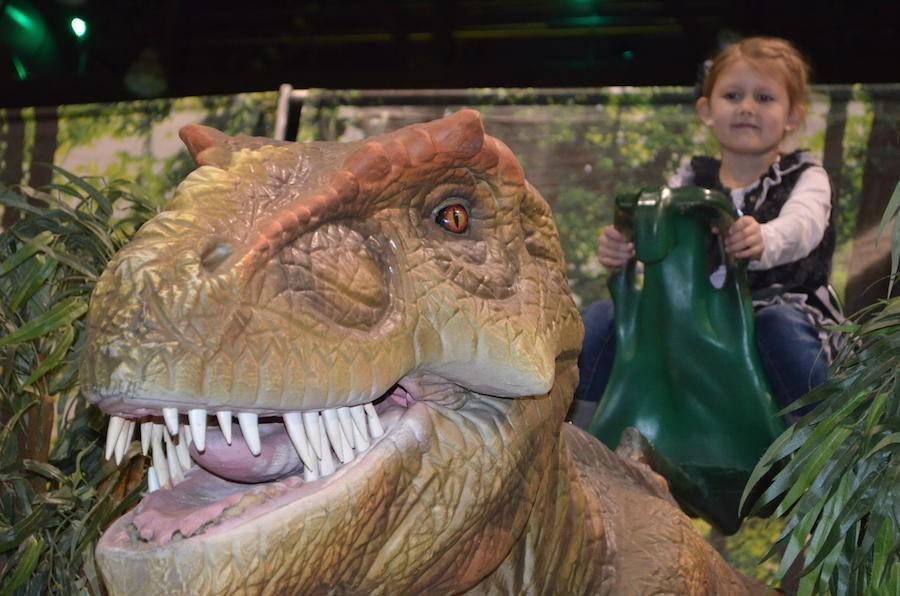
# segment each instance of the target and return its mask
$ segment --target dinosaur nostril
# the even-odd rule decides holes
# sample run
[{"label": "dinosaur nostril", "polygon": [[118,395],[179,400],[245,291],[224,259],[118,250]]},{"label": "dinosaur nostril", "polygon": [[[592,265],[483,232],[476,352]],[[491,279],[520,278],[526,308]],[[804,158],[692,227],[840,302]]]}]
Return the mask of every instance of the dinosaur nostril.
[{"label": "dinosaur nostril", "polygon": [[208,272],[212,272],[228,258],[233,252],[232,247],[226,243],[218,243],[210,246],[201,254],[201,266]]}]

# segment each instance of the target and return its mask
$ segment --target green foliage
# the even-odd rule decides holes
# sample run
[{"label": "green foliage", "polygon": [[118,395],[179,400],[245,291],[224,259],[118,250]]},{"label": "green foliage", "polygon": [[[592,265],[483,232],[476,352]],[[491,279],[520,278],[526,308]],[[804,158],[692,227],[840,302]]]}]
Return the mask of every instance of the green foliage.
[{"label": "green foliage", "polygon": [[[768,556],[781,552],[781,564],[776,577],[780,579],[799,556],[803,563],[799,594],[900,594],[900,442],[900,375],[896,364],[900,361],[900,297],[882,301],[859,313],[842,329],[848,336],[847,346],[835,361],[829,381],[796,403],[791,409],[818,402],[817,407],[788,430],[768,449],[751,477],[743,498],[767,474],[774,473],[771,483],[755,503],[753,511],[776,505],[775,515],[785,518],[785,527]],[[893,268],[895,272],[900,251],[900,220],[894,220]],[[895,191],[882,224],[900,209],[900,191]]]},{"label": "green foliage", "polygon": [[124,466],[118,467],[103,459],[102,448],[106,417],[79,395],[77,383],[78,353],[83,343],[84,319],[91,290],[109,259],[160,206],[139,195],[130,185],[117,181],[102,186],[57,169],[66,182],[23,196],[0,185],[0,204],[21,210],[25,218],[0,236],[0,413],[0,594],[48,594],[102,593],[92,552],[102,530],[139,499],[138,482],[143,465],[138,448],[129,449]]},{"label": "green foliage", "polygon": [[[891,236],[892,240],[891,259],[891,272],[896,274],[900,265],[900,182],[898,182],[886,208],[879,226],[878,237],[880,237],[885,228],[892,218],[894,219],[893,230]],[[890,295],[896,278],[892,276],[889,286],[888,293]]]}]

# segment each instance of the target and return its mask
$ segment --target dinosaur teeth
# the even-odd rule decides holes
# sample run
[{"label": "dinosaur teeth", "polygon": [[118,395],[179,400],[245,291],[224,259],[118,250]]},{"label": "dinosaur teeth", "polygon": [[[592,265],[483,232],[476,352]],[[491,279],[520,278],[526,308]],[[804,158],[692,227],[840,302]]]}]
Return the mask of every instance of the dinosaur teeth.
[{"label": "dinosaur teeth", "polygon": [[176,449],[171,437],[168,433],[164,433],[164,437],[166,450],[166,461],[168,468],[169,476],[172,482],[173,486],[181,482],[184,478],[180,463],[176,453]]},{"label": "dinosaur teeth", "polygon": [[312,447],[317,457],[321,459],[323,455],[322,448],[322,439],[320,435],[319,413],[314,411],[303,412],[303,424]]},{"label": "dinosaur teeth", "polygon": [[371,437],[377,438],[383,435],[384,431],[377,413],[373,405],[371,404],[365,404],[363,408],[367,416]]},{"label": "dinosaur teeth", "polygon": [[181,465],[185,470],[190,469],[192,462],[189,451],[189,444],[190,444],[188,428],[187,426],[182,426],[180,430],[179,439],[179,443],[175,446],[176,454]]},{"label": "dinosaur teeth", "polygon": [[220,411],[216,413],[216,417],[219,424],[220,429],[227,444],[231,446],[232,440],[232,415],[230,411]]},{"label": "dinosaur teeth", "polygon": [[316,458],[310,445],[302,421],[301,413],[297,412],[292,412],[284,415],[283,419],[286,429],[294,447],[303,462],[306,469],[316,475],[318,467],[316,463]]},{"label": "dinosaur teeth", "polygon": [[356,447],[353,432],[353,422],[351,416],[349,407],[338,407],[336,410],[341,428],[342,429],[344,438],[348,441],[350,447]]},{"label": "dinosaur teeth", "polygon": [[160,487],[169,486],[169,481],[168,464],[163,447],[162,437],[164,433],[163,426],[154,425],[151,443],[151,457],[157,476]]},{"label": "dinosaur teeth", "polygon": [[352,450],[344,436],[338,417],[337,412],[333,409],[322,411],[322,416],[326,433],[333,449],[342,463],[347,463],[353,459]]},{"label": "dinosaur teeth", "polygon": [[111,416],[108,425],[105,449],[105,457],[108,461],[113,456],[118,440],[119,435],[126,422],[126,419],[116,416]]},{"label": "dinosaur teeth", "polygon": [[172,436],[162,424],[145,423],[142,427],[142,442],[145,427],[149,438],[152,465],[148,474],[148,491],[151,492],[160,488],[170,488],[181,482],[184,478],[184,474],[193,467],[188,448],[190,442],[188,427],[184,426]]},{"label": "dinosaur teeth", "polygon": [[[321,411],[289,412],[283,415],[283,421],[292,444],[304,465],[304,480],[310,482],[334,474],[339,466],[353,461],[357,455],[370,448],[371,442],[385,433],[373,404],[355,406],[334,408]],[[188,424],[180,425],[178,408],[166,407],[161,410],[165,425],[151,422],[140,423],[140,437],[142,454],[150,456],[151,464],[148,473],[148,491],[172,487],[180,483],[194,465],[188,449],[193,441],[199,451],[204,451],[207,410],[198,407],[187,411]],[[118,416],[110,416],[104,453],[107,459],[115,458],[117,464],[121,463],[138,423]],[[236,415],[247,447],[255,457],[261,454],[261,448],[257,413],[239,411]],[[220,411],[215,413],[226,444],[231,445],[232,411]]]},{"label": "dinosaur teeth", "polygon": [[148,492],[153,492],[159,490],[160,486],[157,474],[155,468],[151,465],[148,470]]},{"label": "dinosaur teeth", "polygon": [[145,422],[141,424],[141,449],[142,455],[148,455],[151,444],[151,435],[153,423],[151,422]]},{"label": "dinosaur teeth", "polygon": [[124,455],[133,435],[135,423],[131,421],[126,421],[119,435],[115,448],[115,461],[117,465],[121,464]]},{"label": "dinosaur teeth", "polygon": [[320,472],[323,477],[331,475],[335,472],[335,467],[330,448],[329,447],[327,434],[324,425],[324,416],[317,416],[319,435],[321,439],[320,448],[322,453],[319,466]]},{"label": "dinosaur teeth", "polygon": [[[205,439],[207,411],[204,409],[190,409],[188,412],[189,423],[192,437],[197,450],[201,452],[205,450]],[[170,430],[171,435],[177,435],[178,431],[177,426],[175,431]]]},{"label": "dinosaur teeth", "polygon": [[247,445],[250,451],[253,455],[259,455],[261,451],[261,447],[258,428],[258,415],[253,413],[242,412],[237,415],[242,434]]},{"label": "dinosaur teeth", "polygon": [[164,407],[162,410],[162,414],[165,421],[165,424],[170,434],[174,435],[178,433],[179,422],[178,421],[178,410],[173,407]]}]

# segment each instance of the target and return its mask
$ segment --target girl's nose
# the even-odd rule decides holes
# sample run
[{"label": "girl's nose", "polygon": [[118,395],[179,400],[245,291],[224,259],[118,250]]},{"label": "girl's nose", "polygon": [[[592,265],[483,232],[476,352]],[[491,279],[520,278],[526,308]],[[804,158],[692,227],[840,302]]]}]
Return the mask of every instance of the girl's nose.
[{"label": "girl's nose", "polygon": [[754,111],[754,103],[752,98],[746,97],[740,102],[739,108],[741,113],[752,114]]}]

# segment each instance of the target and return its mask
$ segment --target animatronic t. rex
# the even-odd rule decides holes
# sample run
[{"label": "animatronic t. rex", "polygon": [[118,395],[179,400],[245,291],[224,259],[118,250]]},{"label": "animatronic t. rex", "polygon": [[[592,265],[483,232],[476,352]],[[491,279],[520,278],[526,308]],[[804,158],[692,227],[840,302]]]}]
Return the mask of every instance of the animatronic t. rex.
[{"label": "animatronic t. rex", "polygon": [[723,562],[675,507],[661,479],[634,462],[615,456],[595,439],[563,422],[572,395],[583,328],[565,278],[563,258],[549,207],[527,181],[509,148],[485,133],[477,112],[465,110],[443,119],[358,143],[287,143],[227,135],[191,125],[181,135],[200,167],[181,184],[166,211],[147,223],[110,264],[94,291],[82,367],[83,389],[111,418],[107,452],[120,458],[138,423],[145,449],[152,450],[151,489],[140,505],[109,528],[98,546],[98,559],[112,594],[334,593],[339,594],[485,593],[628,594],[743,594],[753,586]]}]

